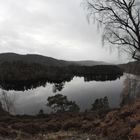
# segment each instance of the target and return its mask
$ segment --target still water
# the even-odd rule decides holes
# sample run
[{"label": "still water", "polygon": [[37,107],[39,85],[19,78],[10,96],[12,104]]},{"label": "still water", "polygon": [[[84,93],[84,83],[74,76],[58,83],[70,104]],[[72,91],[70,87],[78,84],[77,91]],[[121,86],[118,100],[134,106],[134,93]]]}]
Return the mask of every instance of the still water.
[{"label": "still water", "polygon": [[[123,76],[113,81],[85,81],[84,78],[80,77],[75,77],[69,82],[65,82],[60,84],[46,83],[45,85],[35,88],[23,91],[9,90],[8,91],[1,89],[1,91],[0,98],[3,105],[3,108],[5,108],[5,104],[3,98],[3,94],[2,96],[3,91],[7,94],[4,96],[10,105],[9,110],[12,114],[26,114],[33,115],[38,114],[39,110],[42,109],[46,113],[50,113],[51,109],[46,106],[48,97],[59,93],[67,96],[69,100],[75,101],[79,106],[82,112],[83,111],[84,111],[91,108],[91,104],[93,103],[95,99],[100,98],[107,96],[110,104],[110,107],[115,108],[115,107],[119,107],[121,102],[122,102],[122,98],[126,98],[127,95],[127,101],[129,95],[127,94],[130,94],[129,91],[125,91],[126,85],[131,83],[127,81],[131,79],[137,79],[133,77],[135,76],[128,76],[128,74],[124,74]],[[126,95],[126,96],[123,94],[124,90]]]}]

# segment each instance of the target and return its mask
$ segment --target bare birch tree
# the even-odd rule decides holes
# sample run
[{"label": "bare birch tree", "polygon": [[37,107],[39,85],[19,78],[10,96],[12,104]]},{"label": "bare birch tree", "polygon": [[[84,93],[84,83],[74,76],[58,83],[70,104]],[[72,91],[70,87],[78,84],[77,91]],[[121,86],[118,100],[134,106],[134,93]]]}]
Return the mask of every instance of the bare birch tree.
[{"label": "bare birch tree", "polygon": [[138,0],[86,0],[86,6],[88,10],[89,15],[88,13],[89,19],[90,19],[94,18],[103,28],[104,29],[103,34],[103,42],[106,43],[110,42],[112,47],[117,46],[121,51],[123,50],[127,52],[133,59],[140,61],[140,1]]}]

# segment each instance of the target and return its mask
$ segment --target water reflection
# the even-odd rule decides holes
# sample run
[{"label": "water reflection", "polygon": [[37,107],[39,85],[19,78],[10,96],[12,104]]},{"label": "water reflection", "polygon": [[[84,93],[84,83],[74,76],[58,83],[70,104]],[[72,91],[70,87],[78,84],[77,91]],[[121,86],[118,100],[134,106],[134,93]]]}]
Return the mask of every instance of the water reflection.
[{"label": "water reflection", "polygon": [[[133,102],[136,98],[140,97],[140,76],[137,76],[126,74],[125,75],[121,77],[105,76],[87,76],[80,78],[82,77],[70,77],[68,81],[68,79],[63,81],[56,82],[48,81],[50,82],[45,81],[35,82],[35,84],[28,84],[27,82],[23,89],[23,86],[19,83],[17,83],[17,85],[18,89],[14,84],[6,86],[6,82],[5,85],[6,89],[8,86],[8,90],[2,90],[0,93],[0,101],[3,107],[6,111],[11,113],[14,114],[38,114],[39,110],[43,109],[44,113],[48,113],[50,111],[49,110],[46,105],[47,98],[50,96],[53,96],[57,94],[61,94],[67,96],[68,99],[76,102],[82,111],[86,111],[84,110],[89,109],[93,106],[91,106],[97,98],[99,99],[104,97],[107,96],[109,101],[109,104],[111,108],[117,107],[122,106],[129,103]],[[9,90],[10,88],[15,89],[13,90]],[[31,86],[26,86],[26,85],[30,85]]]},{"label": "water reflection", "polygon": [[126,78],[123,84],[124,84],[123,90],[121,96],[121,101],[120,105],[123,106],[123,105],[133,103],[134,100],[135,102],[136,98],[140,97],[140,76],[132,75],[128,74],[127,73]]},{"label": "water reflection", "polygon": [[16,96],[13,94],[14,95],[8,94],[8,92],[2,90],[0,96],[0,103],[5,111],[12,114],[15,114],[16,110],[15,112],[15,105],[14,105],[16,100]]},{"label": "water reflection", "polygon": [[53,93],[55,93],[62,90],[64,88],[65,84],[65,82],[61,82],[63,83],[54,83],[53,88]]},{"label": "water reflection", "polygon": [[119,76],[121,75],[88,75],[84,77],[84,81],[86,82],[93,81],[109,81],[116,80],[116,79],[121,77],[123,75]]},{"label": "water reflection", "polygon": [[46,85],[46,80],[41,80],[39,81],[19,81],[21,82],[17,81],[19,82],[15,81],[9,82],[3,81],[5,82],[0,82],[0,87],[4,90],[10,90],[23,91],[36,88],[41,86],[45,87]]},{"label": "water reflection", "polygon": [[[70,82],[73,79],[74,75],[65,75],[65,73],[62,77],[56,76],[56,80],[53,76],[53,79],[46,79],[48,80],[44,79],[39,80],[35,81],[37,80],[19,81],[10,81],[12,82],[6,81],[0,81],[0,87],[5,90],[10,90],[23,91],[27,90],[34,89],[41,86],[46,87],[47,83],[52,83],[53,85],[53,92],[56,93],[57,91],[61,91],[64,87],[66,82]],[[85,75],[81,77],[84,77],[84,81],[86,82],[93,81],[111,81],[116,80],[116,79],[121,77],[122,75],[115,74],[113,75],[108,75],[110,74],[106,75],[102,74],[103,75]]]}]

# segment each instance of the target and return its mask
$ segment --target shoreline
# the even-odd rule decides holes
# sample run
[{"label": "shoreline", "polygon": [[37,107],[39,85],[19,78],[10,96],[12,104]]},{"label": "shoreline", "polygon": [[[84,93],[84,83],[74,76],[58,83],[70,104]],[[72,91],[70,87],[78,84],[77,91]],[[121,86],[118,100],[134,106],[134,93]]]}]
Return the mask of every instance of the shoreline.
[{"label": "shoreline", "polygon": [[[3,139],[3,140],[7,138],[16,139],[20,134],[22,140],[25,136],[28,140],[28,138],[33,139],[36,137],[45,136],[51,134],[55,136],[58,133],[62,134],[65,133],[69,133],[73,132],[79,135],[95,136],[98,137],[107,138],[107,140],[139,140],[140,138],[140,99],[139,99],[134,103],[130,105],[126,105],[123,107],[119,109],[115,109],[108,112],[104,114],[100,114],[92,112],[78,113],[53,114],[41,116],[34,116],[36,117],[30,116],[6,116],[0,117],[0,135]],[[53,139],[56,140],[58,139]]]}]

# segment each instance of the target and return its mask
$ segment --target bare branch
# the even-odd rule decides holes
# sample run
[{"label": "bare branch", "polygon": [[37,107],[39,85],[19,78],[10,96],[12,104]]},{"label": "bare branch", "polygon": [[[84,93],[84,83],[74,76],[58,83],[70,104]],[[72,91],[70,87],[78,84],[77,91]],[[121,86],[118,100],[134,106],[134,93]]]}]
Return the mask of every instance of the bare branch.
[{"label": "bare branch", "polygon": [[133,59],[139,60],[140,58],[140,6],[137,2],[137,0],[86,0],[87,6],[87,8],[90,14],[90,18],[94,17],[96,21],[101,23],[102,24],[103,24],[104,29],[103,36],[103,40],[110,43],[114,46],[118,46],[123,49],[125,46],[125,50],[127,49],[129,50],[126,52],[131,52],[131,55]]}]

